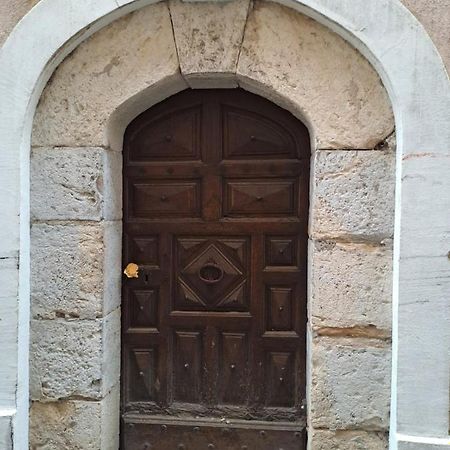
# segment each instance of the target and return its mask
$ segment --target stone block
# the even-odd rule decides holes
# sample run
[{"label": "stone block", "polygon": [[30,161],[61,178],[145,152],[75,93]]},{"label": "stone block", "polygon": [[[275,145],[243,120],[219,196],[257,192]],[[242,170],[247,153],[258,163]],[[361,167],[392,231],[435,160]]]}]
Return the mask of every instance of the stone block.
[{"label": "stone block", "polygon": [[63,320],[31,320],[30,376],[30,389],[32,399],[46,401],[64,398],[77,397],[95,399],[100,399],[118,382],[120,373],[120,351],[120,312],[117,310],[104,319],[67,321]]},{"label": "stone block", "polygon": [[393,236],[394,220],[395,162],[395,154],[390,151],[375,151],[317,151],[314,158],[313,169],[313,185],[311,215],[311,235],[316,239],[334,239],[372,241],[378,242]]},{"label": "stone block", "polygon": [[312,443],[310,450],[386,450],[388,447],[388,442],[387,435],[382,432],[369,432],[358,430],[359,431],[338,430],[334,431],[324,430],[313,430],[311,438],[310,437]]},{"label": "stone block", "polygon": [[389,348],[378,341],[364,339],[322,338],[313,339],[312,346],[312,366],[310,404],[310,422],[314,428],[341,429],[355,429],[386,430],[389,425],[391,360],[391,352]]},{"label": "stone block", "polygon": [[48,148],[38,147],[33,150],[31,160],[31,217],[35,220],[82,220],[121,219],[121,174],[120,155],[115,152],[107,151],[101,148]]},{"label": "stone block", "polygon": [[118,389],[116,388],[100,401],[83,401],[79,400],[61,401],[46,403],[32,402],[30,410],[30,449],[58,450],[66,449],[75,450],[115,450],[119,447],[118,436],[118,413],[119,409],[118,398]]},{"label": "stone block", "polygon": [[269,98],[277,97],[276,101],[302,118],[311,126],[318,148],[372,148],[393,131],[394,121],[389,99],[377,73],[367,60],[353,47],[342,38],[317,22],[289,8],[274,3],[256,0],[249,14],[237,69],[239,85]]},{"label": "stone block", "polygon": [[226,2],[192,3],[186,3],[179,0],[170,0],[170,7],[179,59],[181,72],[190,86],[194,88],[237,87],[235,73],[249,7],[249,0],[242,0]]},{"label": "stone block", "polygon": [[58,317],[90,319],[106,315],[120,304],[121,270],[121,222],[83,223],[62,224],[33,224],[31,231],[31,312],[33,317],[50,319]]},{"label": "stone block", "polygon": [[179,66],[168,6],[165,2],[160,2],[129,14],[100,30],[76,48],[62,63],[53,75],[42,95],[36,113],[32,140],[34,146],[107,146],[106,124],[113,111],[130,98],[152,85],[179,74]]},{"label": "stone block", "polygon": [[375,245],[364,243],[341,243],[321,241],[310,241],[310,318],[314,329],[322,327],[345,328],[353,328],[370,333],[377,331],[382,334],[389,335],[391,327],[392,299],[392,242],[388,240],[384,245]]}]

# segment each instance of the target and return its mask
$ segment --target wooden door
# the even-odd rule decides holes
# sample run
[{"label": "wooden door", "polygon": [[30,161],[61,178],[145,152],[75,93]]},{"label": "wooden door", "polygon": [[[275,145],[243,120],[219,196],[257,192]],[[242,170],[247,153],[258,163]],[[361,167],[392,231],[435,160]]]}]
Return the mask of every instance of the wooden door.
[{"label": "wooden door", "polygon": [[305,448],[305,359],[307,227],[310,142],[307,129],[289,113],[264,99],[239,89],[231,90],[187,90],[155,106],[135,119],[126,130],[124,144],[124,223],[123,262],[139,265],[138,278],[124,278],[123,289],[121,441],[123,449],[184,450],[218,449],[297,450]]}]

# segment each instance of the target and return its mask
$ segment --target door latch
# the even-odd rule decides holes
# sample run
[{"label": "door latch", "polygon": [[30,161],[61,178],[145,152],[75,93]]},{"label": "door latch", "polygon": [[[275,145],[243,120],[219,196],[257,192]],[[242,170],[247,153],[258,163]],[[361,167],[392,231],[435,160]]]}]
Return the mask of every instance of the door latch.
[{"label": "door latch", "polygon": [[129,263],[124,270],[124,274],[128,277],[126,278],[138,278],[139,276],[139,267],[137,264],[133,263]]}]

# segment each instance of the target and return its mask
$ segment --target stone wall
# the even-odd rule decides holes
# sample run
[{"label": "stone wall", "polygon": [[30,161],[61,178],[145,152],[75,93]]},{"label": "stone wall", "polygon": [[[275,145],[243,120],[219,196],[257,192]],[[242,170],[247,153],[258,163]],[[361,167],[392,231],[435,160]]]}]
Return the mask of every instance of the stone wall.
[{"label": "stone wall", "polygon": [[344,40],[317,23],[285,7],[262,1],[236,1],[222,4],[188,3],[173,0],[148,7],[109,25],[77,48],[57,69],[41,97],[34,122],[31,185],[32,245],[31,448],[112,449],[117,448],[120,344],[121,167],[120,136],[130,119],[156,102],[187,87],[229,87],[240,86],[264,96],[285,107],[308,124],[313,137],[309,275],[309,431],[313,449],[385,449],[389,414],[392,251],[395,147],[391,106],[378,76],[368,62]]},{"label": "stone wall", "polygon": [[[411,11],[422,24],[433,40],[440,53],[449,72],[450,72],[450,33],[447,32],[450,28],[450,14],[448,10],[448,0],[401,0],[404,5]],[[3,0],[0,3],[0,46],[6,40],[9,34],[18,22],[31,8],[37,4],[41,0]]]}]

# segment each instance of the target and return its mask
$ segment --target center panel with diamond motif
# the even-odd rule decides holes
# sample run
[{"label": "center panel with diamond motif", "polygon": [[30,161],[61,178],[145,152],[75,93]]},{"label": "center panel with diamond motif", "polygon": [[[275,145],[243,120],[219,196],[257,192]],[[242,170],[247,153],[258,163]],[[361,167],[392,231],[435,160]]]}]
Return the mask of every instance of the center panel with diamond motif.
[{"label": "center panel with diamond motif", "polygon": [[262,450],[272,450],[275,441],[286,450],[303,449],[305,435],[306,273],[309,167],[309,137],[306,128],[289,113],[261,98],[239,89],[229,90],[188,90],[174,96],[138,116],[127,128],[124,139],[124,217],[123,258],[124,266],[132,262],[139,267],[137,278],[123,278],[121,417],[122,421],[121,444],[123,449],[232,449],[253,448],[255,441]]},{"label": "center panel with diamond motif", "polygon": [[248,263],[249,239],[228,237],[175,237],[175,254],[174,259],[175,289],[173,296],[172,310],[213,311],[244,311],[249,309],[249,295],[250,275]]}]

